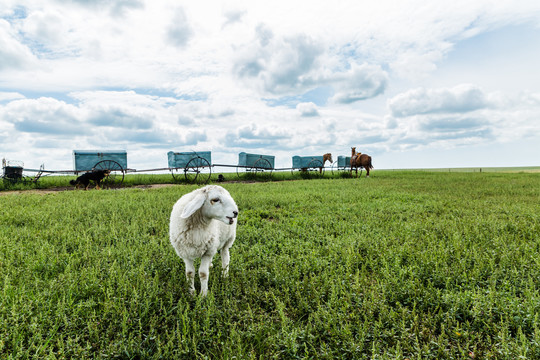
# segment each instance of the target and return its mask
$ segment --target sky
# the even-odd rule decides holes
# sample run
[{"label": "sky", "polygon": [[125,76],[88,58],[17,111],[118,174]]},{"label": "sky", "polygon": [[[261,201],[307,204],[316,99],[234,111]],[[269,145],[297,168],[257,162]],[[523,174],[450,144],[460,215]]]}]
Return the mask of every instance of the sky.
[{"label": "sky", "polygon": [[167,167],[167,151],[212,151],[212,163],[237,165],[239,152],[274,155],[276,168],[292,167],[292,155],[309,156],[327,154],[350,156],[352,146],[372,156],[374,169],[516,166],[540,166],[540,2],[536,0],[443,0],[312,1],[44,0],[0,0],[0,157],[23,162],[26,168],[73,170],[73,150],[127,150],[128,168],[140,170]]}]

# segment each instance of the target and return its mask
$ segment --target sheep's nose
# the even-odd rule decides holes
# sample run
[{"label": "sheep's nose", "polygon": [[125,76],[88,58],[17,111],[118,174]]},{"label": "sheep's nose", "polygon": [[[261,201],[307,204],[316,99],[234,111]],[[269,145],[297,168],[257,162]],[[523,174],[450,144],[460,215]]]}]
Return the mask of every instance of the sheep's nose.
[{"label": "sheep's nose", "polygon": [[236,218],[238,215],[238,211],[233,211],[234,218]]}]

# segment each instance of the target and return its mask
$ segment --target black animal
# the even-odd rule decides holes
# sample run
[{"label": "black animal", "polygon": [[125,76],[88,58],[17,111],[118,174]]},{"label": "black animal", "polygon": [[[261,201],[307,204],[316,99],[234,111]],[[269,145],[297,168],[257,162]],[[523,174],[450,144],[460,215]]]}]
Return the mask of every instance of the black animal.
[{"label": "black animal", "polygon": [[110,175],[111,170],[94,170],[84,174],[80,176],[75,180],[70,180],[70,184],[75,186],[77,190],[80,185],[84,185],[86,191],[88,188],[92,180],[96,185],[96,189],[100,189],[100,185],[102,180],[106,177]]}]

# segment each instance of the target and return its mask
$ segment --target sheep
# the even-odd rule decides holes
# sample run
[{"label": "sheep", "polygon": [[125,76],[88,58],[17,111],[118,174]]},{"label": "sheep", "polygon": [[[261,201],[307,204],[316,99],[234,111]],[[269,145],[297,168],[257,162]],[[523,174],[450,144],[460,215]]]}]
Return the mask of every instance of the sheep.
[{"label": "sheep", "polygon": [[200,257],[199,275],[201,286],[200,295],[207,296],[209,271],[214,255],[220,250],[223,275],[227,277],[230,259],[229,250],[235,241],[238,211],[237,205],[227,190],[220,186],[214,185],[209,185],[184,195],[176,202],[172,209],[170,221],[170,241],[178,256],[183,259],[186,267],[186,276],[190,286],[190,294],[195,294],[194,278],[195,274],[194,260]]}]

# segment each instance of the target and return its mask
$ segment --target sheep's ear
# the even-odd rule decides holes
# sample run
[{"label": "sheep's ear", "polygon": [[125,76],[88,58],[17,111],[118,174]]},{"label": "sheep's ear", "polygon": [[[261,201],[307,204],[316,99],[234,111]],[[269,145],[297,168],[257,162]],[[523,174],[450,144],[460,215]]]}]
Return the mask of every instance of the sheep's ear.
[{"label": "sheep's ear", "polygon": [[202,193],[200,193],[195,196],[185,207],[180,217],[185,219],[190,217],[194,213],[202,207],[206,199],[206,195]]}]

